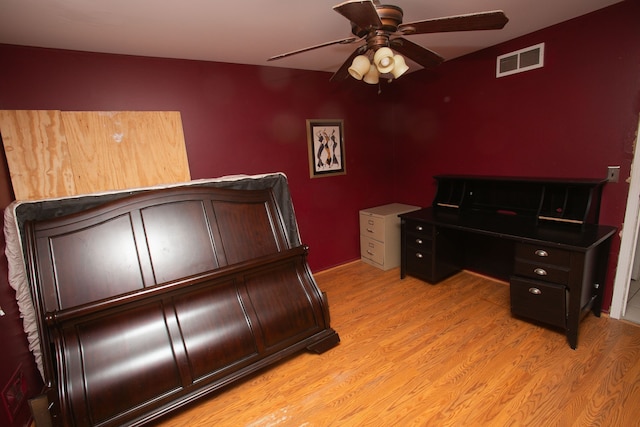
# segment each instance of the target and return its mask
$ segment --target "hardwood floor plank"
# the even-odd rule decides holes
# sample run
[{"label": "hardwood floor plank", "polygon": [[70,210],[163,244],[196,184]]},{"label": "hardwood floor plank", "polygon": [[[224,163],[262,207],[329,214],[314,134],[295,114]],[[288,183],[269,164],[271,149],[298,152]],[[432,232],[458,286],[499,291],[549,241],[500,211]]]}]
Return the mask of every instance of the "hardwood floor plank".
[{"label": "hardwood floor plank", "polygon": [[494,425],[623,426],[636,424],[640,413],[640,327],[623,321],[590,315],[582,322],[577,350],[571,350],[563,333],[514,318],[510,315],[508,284],[464,272],[434,286],[410,277],[400,281],[398,269],[382,271],[360,261],[314,275],[320,287],[328,295],[333,326],[341,337],[341,344],[320,355],[303,353],[288,359],[158,422],[159,426],[362,426],[401,425],[405,426]]}]

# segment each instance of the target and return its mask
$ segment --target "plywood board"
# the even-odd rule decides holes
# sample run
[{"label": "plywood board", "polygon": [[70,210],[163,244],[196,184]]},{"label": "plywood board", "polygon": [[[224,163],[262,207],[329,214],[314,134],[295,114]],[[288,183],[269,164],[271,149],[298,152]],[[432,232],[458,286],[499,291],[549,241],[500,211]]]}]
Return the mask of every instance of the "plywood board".
[{"label": "plywood board", "polygon": [[70,156],[64,135],[60,112],[56,110],[0,110],[0,128],[15,197],[19,200],[28,200],[55,197],[63,197],[77,194],[74,179]]},{"label": "plywood board", "polygon": [[190,181],[190,175],[181,121],[180,112],[63,112],[55,110],[0,110],[0,127],[15,196],[17,200],[29,200],[58,197]]},{"label": "plywood board", "polygon": [[181,121],[180,112],[65,112],[61,113],[73,168],[75,184],[79,194],[109,190],[116,190],[129,188],[189,181],[190,176]]}]

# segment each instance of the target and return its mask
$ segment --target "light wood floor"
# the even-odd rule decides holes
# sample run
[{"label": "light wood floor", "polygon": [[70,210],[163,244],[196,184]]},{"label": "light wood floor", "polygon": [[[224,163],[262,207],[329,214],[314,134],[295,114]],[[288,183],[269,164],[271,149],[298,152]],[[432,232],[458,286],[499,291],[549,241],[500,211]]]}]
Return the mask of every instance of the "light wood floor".
[{"label": "light wood floor", "polygon": [[383,272],[359,261],[314,275],[320,288],[328,294],[333,327],[341,336],[341,344],[321,355],[302,353],[266,370],[159,423],[163,426],[477,426],[637,426],[640,419],[640,327],[623,321],[590,315],[582,322],[577,351],[569,347],[563,334],[512,318],[509,311],[508,285],[464,272],[434,286],[412,278],[400,280],[398,269]]}]

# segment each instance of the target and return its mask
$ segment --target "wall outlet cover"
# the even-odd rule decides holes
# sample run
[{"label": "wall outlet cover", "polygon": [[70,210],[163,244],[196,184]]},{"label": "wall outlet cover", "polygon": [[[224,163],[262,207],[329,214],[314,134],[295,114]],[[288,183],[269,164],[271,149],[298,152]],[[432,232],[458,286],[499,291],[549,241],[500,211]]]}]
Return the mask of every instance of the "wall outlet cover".
[{"label": "wall outlet cover", "polygon": [[607,177],[607,181],[612,182],[618,182],[619,178],[620,166],[608,166]]}]

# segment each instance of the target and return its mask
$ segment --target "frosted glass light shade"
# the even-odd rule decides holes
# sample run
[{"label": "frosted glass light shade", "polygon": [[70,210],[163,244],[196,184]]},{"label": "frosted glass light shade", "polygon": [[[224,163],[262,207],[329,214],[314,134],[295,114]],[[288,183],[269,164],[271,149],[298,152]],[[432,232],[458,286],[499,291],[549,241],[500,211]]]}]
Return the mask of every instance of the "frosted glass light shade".
[{"label": "frosted glass light shade", "polygon": [[358,80],[361,80],[365,74],[369,71],[370,67],[370,62],[367,56],[363,55],[360,55],[355,57],[351,65],[348,69],[349,74],[354,78]]},{"label": "frosted glass light shade", "polygon": [[363,79],[363,81],[369,84],[377,84],[379,81],[379,73],[376,66],[373,64],[371,64],[369,70],[365,75]]},{"label": "frosted glass light shade", "polygon": [[378,69],[381,74],[392,72],[391,71],[394,67],[394,57],[393,52],[390,48],[386,47],[382,47],[375,52],[374,57],[374,63]]},{"label": "frosted glass light shade", "polygon": [[391,72],[395,79],[399,77],[406,72],[409,68],[406,64],[404,59],[401,55],[396,55],[393,57],[394,61],[394,66]]}]

